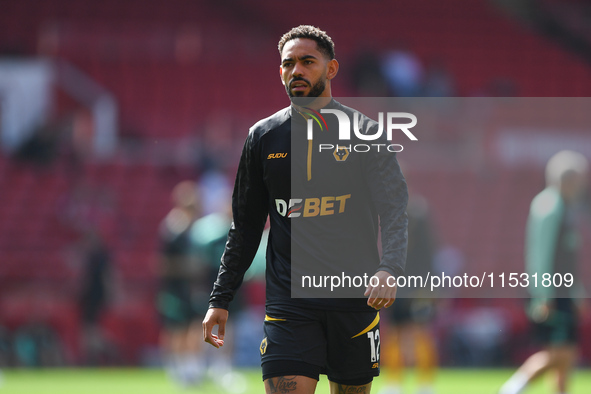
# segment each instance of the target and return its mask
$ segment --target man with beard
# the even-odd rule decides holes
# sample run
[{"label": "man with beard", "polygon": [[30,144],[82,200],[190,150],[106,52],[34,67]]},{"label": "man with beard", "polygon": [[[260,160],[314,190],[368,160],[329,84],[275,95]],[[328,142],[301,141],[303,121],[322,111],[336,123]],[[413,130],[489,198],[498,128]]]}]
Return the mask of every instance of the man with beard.
[{"label": "man with beard", "polygon": [[[223,345],[228,306],[240,284],[256,252],[268,215],[270,219],[270,233],[267,251],[266,276],[267,294],[266,298],[265,337],[260,346],[265,393],[314,394],[320,373],[328,376],[331,393],[370,393],[373,377],[379,374],[379,310],[394,303],[396,291],[394,277],[402,274],[406,260],[407,228],[406,206],[408,197],[406,185],[394,153],[380,154],[358,154],[353,152],[315,153],[312,142],[303,130],[291,128],[299,125],[306,126],[322,109],[339,110],[353,118],[353,110],[332,99],[331,82],[340,67],[335,58],[333,41],[323,30],[304,24],[284,34],[279,43],[281,80],[293,104],[251,127],[242,153],[233,194],[233,222],[203,325],[204,340],[217,348]],[[357,298],[292,297],[293,285],[302,272],[298,270],[303,262],[313,267],[332,267],[334,272],[367,271],[373,280]],[[376,134],[377,123],[362,115],[358,122],[361,133]],[[377,244],[380,220],[383,255],[380,259]],[[334,120],[328,118],[326,128],[333,130]],[[317,131],[317,139],[327,138],[328,134]],[[217,335],[211,332],[217,324]]]}]

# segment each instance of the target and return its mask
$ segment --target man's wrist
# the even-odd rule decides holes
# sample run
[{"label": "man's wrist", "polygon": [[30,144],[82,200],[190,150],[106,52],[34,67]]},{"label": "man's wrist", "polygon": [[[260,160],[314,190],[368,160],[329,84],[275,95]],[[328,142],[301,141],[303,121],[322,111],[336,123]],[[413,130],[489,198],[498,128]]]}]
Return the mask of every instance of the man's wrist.
[{"label": "man's wrist", "polygon": [[208,309],[216,308],[219,309],[223,309],[228,310],[229,308],[229,302],[220,301],[218,300],[214,300],[216,301],[211,301],[210,300]]}]

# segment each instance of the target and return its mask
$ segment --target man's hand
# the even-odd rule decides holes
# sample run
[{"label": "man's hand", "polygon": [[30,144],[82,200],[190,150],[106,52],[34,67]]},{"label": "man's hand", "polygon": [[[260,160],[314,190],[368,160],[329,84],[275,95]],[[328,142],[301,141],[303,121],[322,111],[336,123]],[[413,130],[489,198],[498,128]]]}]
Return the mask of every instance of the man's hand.
[{"label": "man's hand", "polygon": [[394,281],[390,280],[390,286],[388,286],[388,278],[393,276],[385,271],[379,271],[371,278],[375,277],[378,279],[377,286],[372,286],[372,281],[375,285],[377,280],[372,279],[365,292],[364,295],[369,297],[368,298],[367,304],[377,310],[381,309],[383,307],[387,308],[392,305],[396,297],[397,288]]},{"label": "man's hand", "polygon": [[[218,308],[210,308],[207,312],[202,324],[203,328],[203,338],[205,342],[210,343],[213,347],[219,348],[224,345],[225,326],[228,318],[228,311],[224,309]],[[212,333],[213,327],[218,325],[218,335]]]}]

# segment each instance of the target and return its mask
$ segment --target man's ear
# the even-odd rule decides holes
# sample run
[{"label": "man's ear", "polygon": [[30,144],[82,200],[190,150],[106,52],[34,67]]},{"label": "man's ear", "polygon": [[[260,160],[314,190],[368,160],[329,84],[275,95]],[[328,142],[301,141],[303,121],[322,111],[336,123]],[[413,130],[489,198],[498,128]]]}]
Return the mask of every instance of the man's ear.
[{"label": "man's ear", "polygon": [[282,67],[280,65],[279,70],[279,72],[281,80],[283,85],[285,86],[285,82],[282,77],[283,71]]},{"label": "man's ear", "polygon": [[333,59],[328,62],[327,69],[327,79],[329,80],[333,79],[337,75],[339,68],[339,64],[336,59]]}]

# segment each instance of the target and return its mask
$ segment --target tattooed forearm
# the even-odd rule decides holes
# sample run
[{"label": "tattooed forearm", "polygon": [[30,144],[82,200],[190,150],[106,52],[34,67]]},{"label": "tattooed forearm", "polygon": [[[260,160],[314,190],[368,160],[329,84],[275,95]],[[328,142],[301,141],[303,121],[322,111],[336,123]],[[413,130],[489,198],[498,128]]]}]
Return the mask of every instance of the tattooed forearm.
[{"label": "tattooed forearm", "polygon": [[277,393],[284,394],[292,392],[297,389],[297,381],[295,381],[295,376],[285,376],[283,377],[271,378],[266,381],[268,385],[271,393]]},{"label": "tattooed forearm", "polygon": [[346,385],[338,384],[338,394],[368,394],[370,393],[369,388],[370,390],[370,385],[354,386],[350,386]]}]

